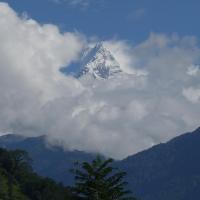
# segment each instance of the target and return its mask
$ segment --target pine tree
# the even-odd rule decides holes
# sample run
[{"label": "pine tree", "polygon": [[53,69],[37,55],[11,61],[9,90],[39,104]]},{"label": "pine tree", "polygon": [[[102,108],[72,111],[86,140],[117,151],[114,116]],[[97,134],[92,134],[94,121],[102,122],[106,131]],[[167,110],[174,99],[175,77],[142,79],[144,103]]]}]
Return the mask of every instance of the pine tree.
[{"label": "pine tree", "polygon": [[130,191],[124,189],[127,184],[128,183],[123,180],[126,174],[125,172],[122,172],[117,169],[112,167],[111,165],[113,161],[112,159],[103,160],[99,155],[97,158],[90,163],[86,162],[80,163],[76,163],[76,164],[75,168],[71,171],[75,174],[75,185],[73,188],[74,193],[78,196],[78,199],[89,200],[136,200],[135,198],[131,197],[129,197]]}]

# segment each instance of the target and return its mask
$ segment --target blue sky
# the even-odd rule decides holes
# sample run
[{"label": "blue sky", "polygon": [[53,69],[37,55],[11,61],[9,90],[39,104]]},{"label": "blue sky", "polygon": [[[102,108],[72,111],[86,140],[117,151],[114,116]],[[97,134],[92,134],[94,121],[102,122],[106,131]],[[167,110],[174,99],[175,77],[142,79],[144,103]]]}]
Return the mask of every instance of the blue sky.
[{"label": "blue sky", "polygon": [[132,43],[137,43],[147,38],[150,32],[163,33],[167,34],[176,33],[180,36],[189,35],[200,37],[200,28],[197,22],[200,17],[200,0],[121,0],[6,0],[14,10],[21,13],[26,11],[30,17],[33,18],[42,23],[52,23],[56,24],[64,31],[73,31],[75,30],[89,36],[98,36],[100,39],[105,40],[113,38],[118,38],[130,41]]}]

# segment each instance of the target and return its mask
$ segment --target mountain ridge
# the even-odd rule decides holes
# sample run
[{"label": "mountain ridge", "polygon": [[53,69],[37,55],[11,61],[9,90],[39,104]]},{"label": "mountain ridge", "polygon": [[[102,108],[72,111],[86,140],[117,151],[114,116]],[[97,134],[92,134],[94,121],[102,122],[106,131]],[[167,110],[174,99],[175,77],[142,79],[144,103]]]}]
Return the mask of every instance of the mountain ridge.
[{"label": "mountain ridge", "polygon": [[[148,149],[119,161],[115,161],[114,165],[127,173],[127,182],[129,183],[129,187],[134,193],[134,195],[139,197],[144,200],[198,200],[200,195],[200,128],[197,128],[195,131],[183,134],[165,143],[159,144]],[[60,147],[49,148],[43,144],[44,140],[42,137],[38,138],[31,138],[20,141],[21,140],[16,140],[16,135],[14,142],[8,141],[7,148],[20,148],[28,151],[35,162],[34,168],[40,175],[52,177],[57,181],[61,181],[68,185],[73,184],[73,179],[68,170],[73,167],[73,163],[78,160],[81,161],[91,161],[96,155],[78,151],[64,152]],[[0,136],[0,146],[5,145],[5,135],[3,141]]]},{"label": "mountain ridge", "polygon": [[108,79],[118,74],[123,72],[121,68],[120,69],[120,65],[115,58],[111,52],[104,46],[102,42],[98,43],[94,46],[95,47],[89,49],[85,54],[82,59],[81,67],[79,71],[75,76],[76,78],[80,78],[86,75],[89,75],[96,79]]}]

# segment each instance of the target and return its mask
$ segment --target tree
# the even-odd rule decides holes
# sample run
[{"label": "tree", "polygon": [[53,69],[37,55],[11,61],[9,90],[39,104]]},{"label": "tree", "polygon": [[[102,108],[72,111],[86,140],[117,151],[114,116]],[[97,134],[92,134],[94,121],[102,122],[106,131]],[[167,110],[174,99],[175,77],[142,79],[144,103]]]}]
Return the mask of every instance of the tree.
[{"label": "tree", "polygon": [[128,183],[123,180],[126,174],[125,172],[122,172],[117,169],[112,167],[111,165],[113,161],[112,159],[103,160],[100,156],[96,156],[98,157],[95,159],[90,163],[86,162],[80,163],[76,163],[75,167],[72,171],[75,175],[75,184],[73,188],[72,189],[79,199],[88,200],[136,200],[135,198],[131,197],[129,197],[130,191],[124,189],[127,184]]},{"label": "tree", "polygon": [[53,180],[49,178],[44,178],[37,175],[32,169],[30,164],[31,160],[26,152],[22,150],[8,150],[0,148],[0,200],[46,200],[74,200],[70,188],[66,187],[61,184],[58,184]]},{"label": "tree", "polygon": [[9,200],[14,200],[13,193],[13,186],[16,179],[17,173],[20,173],[21,171],[26,169],[27,170],[31,168],[30,165],[31,160],[26,152],[22,150],[17,150],[9,151],[2,149],[0,149],[0,167],[7,170],[4,170],[3,172],[8,178],[8,194]]}]

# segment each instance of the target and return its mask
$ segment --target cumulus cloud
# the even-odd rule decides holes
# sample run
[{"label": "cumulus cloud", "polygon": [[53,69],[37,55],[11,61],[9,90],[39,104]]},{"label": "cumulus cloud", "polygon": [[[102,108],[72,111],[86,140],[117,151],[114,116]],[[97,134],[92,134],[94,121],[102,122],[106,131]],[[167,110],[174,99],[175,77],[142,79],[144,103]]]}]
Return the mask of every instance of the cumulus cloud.
[{"label": "cumulus cloud", "polygon": [[136,59],[132,51],[132,50],[131,46],[128,45],[126,41],[116,40],[112,40],[108,41],[105,41],[104,43],[105,47],[109,49],[120,64],[120,66],[123,70],[129,74],[144,75],[148,73],[144,70],[140,70],[138,67],[138,69],[134,68],[134,60]]},{"label": "cumulus cloud", "polygon": [[19,117],[26,118],[26,114],[30,115],[35,110],[37,110],[47,102],[59,97],[62,92],[65,95],[72,95],[81,90],[72,90],[69,84],[73,84],[76,88],[81,88],[80,84],[75,80],[64,77],[59,71],[60,66],[67,65],[78,58],[79,53],[84,45],[84,40],[81,35],[74,33],[69,33],[61,34],[56,26],[49,24],[42,25],[31,19],[20,18],[6,3],[0,3],[0,24],[1,28],[0,33],[0,41],[1,45],[0,50],[0,73],[1,113],[1,126],[2,130],[17,126],[17,123],[22,123],[19,119]]},{"label": "cumulus cloud", "polygon": [[[198,119],[200,108],[198,102],[195,104],[188,100],[188,96],[183,95],[184,88],[190,86],[197,87],[199,83],[199,79],[198,74],[195,78],[188,73],[188,68],[199,60],[200,51],[195,37],[180,37],[176,35],[168,36],[161,34],[152,34],[146,41],[134,46],[130,46],[126,42],[113,40],[104,42],[105,46],[110,50],[117,59],[121,66],[129,75],[107,80],[90,81],[86,84],[84,79],[80,81],[87,89],[73,101],[74,105],[63,100],[70,108],[66,109],[66,112],[70,113],[64,121],[66,123],[59,123],[51,133],[61,128],[60,134],[67,129],[72,134],[66,142],[64,133],[62,137],[64,145],[73,149],[79,148],[83,150],[100,152],[116,158],[121,158],[149,147],[155,144],[166,141],[184,132],[195,128],[200,124]],[[51,139],[58,136],[52,134]]]},{"label": "cumulus cloud", "polygon": [[128,75],[107,80],[89,81],[66,76],[59,71],[60,67],[65,66],[78,59],[81,51],[87,44],[85,37],[77,33],[60,33],[57,27],[51,24],[40,24],[32,19],[20,17],[5,3],[0,3],[0,95],[0,129],[1,133],[11,132],[26,135],[41,135],[46,134],[50,143],[62,145],[66,149],[74,149],[97,152],[116,158],[122,158],[128,155],[135,153],[158,143],[166,141],[179,134],[194,129],[199,125],[200,111],[199,73],[195,66],[200,60],[200,51],[196,37],[180,37],[175,34],[171,36],[152,33],[147,40],[131,47],[127,42],[112,40],[104,42],[106,47],[112,52],[123,69]]}]

